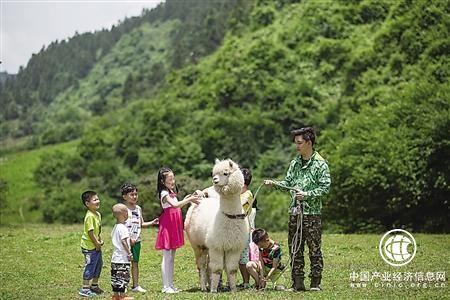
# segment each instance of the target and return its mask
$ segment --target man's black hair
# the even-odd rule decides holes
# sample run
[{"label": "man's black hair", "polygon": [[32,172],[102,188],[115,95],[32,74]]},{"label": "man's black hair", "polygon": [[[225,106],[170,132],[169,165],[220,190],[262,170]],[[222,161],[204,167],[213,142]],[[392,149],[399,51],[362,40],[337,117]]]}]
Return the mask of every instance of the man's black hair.
[{"label": "man's black hair", "polygon": [[311,127],[302,127],[304,128],[296,129],[292,130],[291,133],[294,143],[295,141],[295,137],[298,136],[302,136],[305,141],[311,141],[313,147],[315,143],[315,137],[316,137],[314,129]]}]

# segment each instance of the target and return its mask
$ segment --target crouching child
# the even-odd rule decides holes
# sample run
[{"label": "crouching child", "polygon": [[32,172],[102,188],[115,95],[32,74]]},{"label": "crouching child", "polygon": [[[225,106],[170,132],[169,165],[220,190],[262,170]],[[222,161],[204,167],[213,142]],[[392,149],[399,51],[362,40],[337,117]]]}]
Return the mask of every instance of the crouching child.
[{"label": "crouching child", "polygon": [[280,245],[269,237],[268,233],[263,229],[258,228],[252,232],[252,241],[259,247],[259,260],[255,261],[249,261],[246,266],[249,273],[255,281],[255,287],[258,289],[264,289],[268,280],[275,281],[284,269],[282,262],[281,264],[282,251]]}]

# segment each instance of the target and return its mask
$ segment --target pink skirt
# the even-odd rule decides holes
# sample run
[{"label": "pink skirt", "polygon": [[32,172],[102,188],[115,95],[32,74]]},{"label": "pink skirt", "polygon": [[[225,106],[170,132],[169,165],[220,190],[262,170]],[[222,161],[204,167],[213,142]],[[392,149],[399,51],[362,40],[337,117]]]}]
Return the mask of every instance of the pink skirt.
[{"label": "pink skirt", "polygon": [[159,216],[159,229],[155,245],[155,249],[160,250],[166,250],[175,249],[179,248],[184,245],[184,227],[180,208],[169,207],[164,209],[163,213]]}]

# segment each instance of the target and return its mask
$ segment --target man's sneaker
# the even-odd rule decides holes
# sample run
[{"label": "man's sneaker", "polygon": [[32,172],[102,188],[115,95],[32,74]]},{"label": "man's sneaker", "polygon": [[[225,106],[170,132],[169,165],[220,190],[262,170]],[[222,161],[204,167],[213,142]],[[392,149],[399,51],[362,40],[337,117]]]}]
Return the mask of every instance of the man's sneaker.
[{"label": "man's sneaker", "polygon": [[131,290],[134,292],[142,293],[146,293],[148,291],[146,290],[140,286],[136,286],[138,287],[135,287]]},{"label": "man's sneaker", "polygon": [[93,286],[92,287],[91,285],[90,290],[98,295],[99,294],[101,294],[105,292],[97,285]]},{"label": "man's sneaker", "polygon": [[79,292],[79,295],[83,297],[93,297],[97,296],[97,294],[89,289],[90,288],[81,288]]},{"label": "man's sneaker", "polygon": [[174,286],[171,286],[172,289],[177,292],[181,292],[183,290],[181,289],[180,289]]}]

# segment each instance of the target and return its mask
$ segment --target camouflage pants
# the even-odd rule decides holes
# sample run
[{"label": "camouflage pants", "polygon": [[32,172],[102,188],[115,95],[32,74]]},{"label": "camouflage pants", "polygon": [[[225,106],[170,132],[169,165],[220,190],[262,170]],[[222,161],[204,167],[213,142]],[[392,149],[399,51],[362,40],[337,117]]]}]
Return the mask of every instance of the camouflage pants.
[{"label": "camouflage pants", "polygon": [[[309,250],[309,255],[311,270],[309,277],[320,277],[323,269],[323,258],[321,250],[321,216],[311,216],[305,215],[303,216],[301,240],[300,239],[300,232],[299,232],[296,240],[295,237],[298,228],[300,229],[298,222],[300,222],[301,216],[299,215],[289,215],[288,235],[289,253],[291,258],[292,274],[292,278],[297,277],[304,278],[305,274],[304,269],[305,265],[304,256],[305,240]],[[294,251],[298,249],[293,258],[292,247],[294,247]]]}]

